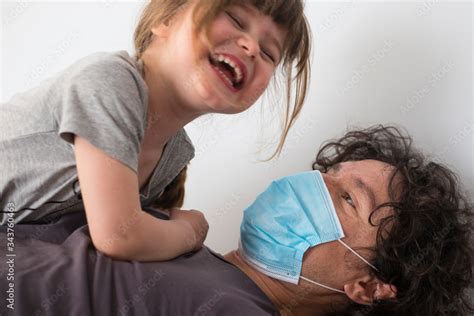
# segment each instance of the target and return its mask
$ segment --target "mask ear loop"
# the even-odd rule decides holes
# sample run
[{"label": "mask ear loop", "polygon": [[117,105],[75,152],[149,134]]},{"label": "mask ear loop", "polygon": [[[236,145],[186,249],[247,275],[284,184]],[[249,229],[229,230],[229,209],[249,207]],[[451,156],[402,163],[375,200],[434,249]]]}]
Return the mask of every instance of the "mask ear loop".
[{"label": "mask ear loop", "polygon": [[[368,265],[374,269],[374,270],[379,271],[375,266],[370,263],[364,258],[354,250],[346,244],[346,243],[339,239],[338,241],[345,247],[358,257]],[[339,293],[346,294],[344,291],[334,288],[330,287],[320,283],[314,281],[307,278],[303,276],[300,276],[300,278],[306,281],[314,284],[319,286]]]},{"label": "mask ear loop", "polygon": [[314,281],[307,278],[303,276],[300,276],[300,278],[306,281],[314,284],[327,289],[344,294],[345,294],[345,292],[341,290],[330,287]]},{"label": "mask ear loop", "polygon": [[346,243],[339,239],[338,241],[349,250],[355,255],[358,257],[368,265],[374,269],[374,270],[379,271],[375,266],[370,263],[364,258],[354,250],[346,244]]}]

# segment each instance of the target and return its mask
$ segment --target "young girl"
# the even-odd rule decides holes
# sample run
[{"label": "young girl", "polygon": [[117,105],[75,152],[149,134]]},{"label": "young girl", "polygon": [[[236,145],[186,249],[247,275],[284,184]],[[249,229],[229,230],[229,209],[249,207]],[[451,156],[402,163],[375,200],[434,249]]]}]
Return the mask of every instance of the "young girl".
[{"label": "young girl", "polygon": [[[303,105],[309,78],[310,33],[300,0],[235,1],[215,0],[152,0],[145,8],[135,31],[136,56],[130,57],[126,51],[93,54],[82,59],[36,88],[16,96],[0,107],[0,142],[2,175],[0,179],[2,224],[48,221],[65,212],[85,211],[92,240],[98,250],[116,259],[147,261],[167,260],[201,247],[209,227],[201,212],[173,210],[169,220],[161,220],[142,210],[149,207],[168,208],[182,206],[186,165],[194,155],[194,149],[183,127],[196,118],[207,113],[239,113],[249,108],[264,92],[278,67],[282,66],[287,82],[285,125],[276,154],[280,152],[287,134]],[[292,98],[291,89],[296,79],[296,95]]]}]

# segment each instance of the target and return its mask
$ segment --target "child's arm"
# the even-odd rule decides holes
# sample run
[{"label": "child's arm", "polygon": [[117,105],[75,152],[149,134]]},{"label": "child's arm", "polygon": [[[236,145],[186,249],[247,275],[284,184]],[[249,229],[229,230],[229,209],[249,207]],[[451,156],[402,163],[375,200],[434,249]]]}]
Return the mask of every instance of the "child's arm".
[{"label": "child's arm", "polygon": [[[201,212],[193,210],[186,211],[175,209],[171,213],[171,220],[160,220],[145,212],[140,212],[145,215],[138,234],[130,240],[128,256],[125,260],[152,261],[158,261],[171,259],[187,252],[201,248],[207,234],[208,228],[207,222]],[[164,246],[158,238],[163,238],[163,242],[168,244]],[[161,233],[157,234],[158,229]]]},{"label": "child's arm", "polygon": [[74,146],[79,180],[92,242],[97,249],[105,254],[114,258],[123,260],[156,261],[168,260],[201,246],[207,232],[207,223],[202,214],[196,211],[183,215],[179,211],[173,211],[170,221],[158,219],[141,210],[139,196],[138,177],[132,170],[120,162],[112,158],[77,134],[74,138]]}]

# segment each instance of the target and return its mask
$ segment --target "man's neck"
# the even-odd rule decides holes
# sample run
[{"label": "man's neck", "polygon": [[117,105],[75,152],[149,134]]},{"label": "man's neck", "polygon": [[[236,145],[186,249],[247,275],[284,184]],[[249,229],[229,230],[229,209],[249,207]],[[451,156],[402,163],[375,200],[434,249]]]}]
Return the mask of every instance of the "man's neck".
[{"label": "man's neck", "polygon": [[284,293],[277,287],[273,286],[274,281],[264,275],[259,273],[252,268],[241,258],[236,250],[234,250],[224,255],[224,258],[236,266],[250,278],[266,295],[281,312],[283,305],[283,301],[281,297]]},{"label": "man's neck", "polygon": [[243,272],[261,289],[277,308],[280,311],[281,315],[317,315],[317,310],[323,310],[323,306],[318,307],[313,299],[310,299],[301,293],[298,293],[278,280],[271,278],[259,272],[249,265],[239,254],[237,250],[234,250],[224,255],[225,259],[233,264]]}]

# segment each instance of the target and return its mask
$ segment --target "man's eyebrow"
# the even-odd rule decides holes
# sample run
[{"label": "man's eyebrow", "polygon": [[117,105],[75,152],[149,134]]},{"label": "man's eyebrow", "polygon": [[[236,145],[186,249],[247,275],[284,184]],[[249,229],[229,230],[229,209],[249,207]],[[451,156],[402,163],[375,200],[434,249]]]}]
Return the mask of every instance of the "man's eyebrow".
[{"label": "man's eyebrow", "polygon": [[330,168],[334,170],[332,171],[338,172],[341,168],[341,164],[340,162],[335,164]]},{"label": "man's eyebrow", "polygon": [[371,211],[372,210],[375,208],[376,204],[376,197],[375,193],[371,187],[370,187],[360,178],[355,177],[354,180],[355,183],[358,188],[364,191],[369,200],[370,204]]}]

